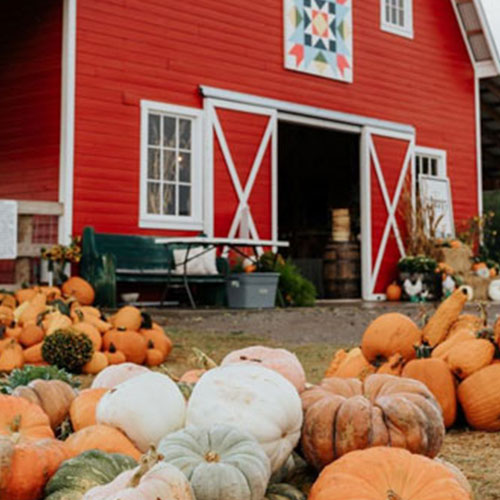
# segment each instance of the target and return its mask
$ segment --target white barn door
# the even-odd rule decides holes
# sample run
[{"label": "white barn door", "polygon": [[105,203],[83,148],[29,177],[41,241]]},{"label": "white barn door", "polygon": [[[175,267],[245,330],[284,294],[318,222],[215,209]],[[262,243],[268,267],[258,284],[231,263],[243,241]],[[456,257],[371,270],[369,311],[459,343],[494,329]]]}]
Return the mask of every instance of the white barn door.
[{"label": "white barn door", "polygon": [[273,109],[214,99],[206,99],[204,104],[206,123],[205,158],[206,158],[205,181],[206,189],[205,193],[206,233],[212,236],[261,240],[277,239],[278,224],[277,215],[277,111]]},{"label": "white barn door", "polygon": [[396,263],[405,253],[404,241],[405,231],[400,212],[403,190],[408,189],[413,201],[415,194],[414,166],[415,158],[415,136],[412,134],[389,130],[366,127],[362,131],[361,152],[361,222],[362,244],[362,295],[364,300],[385,300],[385,289],[397,275]]}]

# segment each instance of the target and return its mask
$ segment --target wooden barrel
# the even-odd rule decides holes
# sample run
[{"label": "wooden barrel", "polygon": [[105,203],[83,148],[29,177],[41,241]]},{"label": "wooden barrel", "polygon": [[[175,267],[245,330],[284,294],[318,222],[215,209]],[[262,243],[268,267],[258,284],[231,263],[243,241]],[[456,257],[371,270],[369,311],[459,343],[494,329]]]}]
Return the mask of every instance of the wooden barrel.
[{"label": "wooden barrel", "polygon": [[337,299],[354,298],[358,298],[361,296],[360,275],[360,245],[356,242],[334,242],[330,241],[326,247],[324,255],[324,264],[323,268],[325,297]]}]

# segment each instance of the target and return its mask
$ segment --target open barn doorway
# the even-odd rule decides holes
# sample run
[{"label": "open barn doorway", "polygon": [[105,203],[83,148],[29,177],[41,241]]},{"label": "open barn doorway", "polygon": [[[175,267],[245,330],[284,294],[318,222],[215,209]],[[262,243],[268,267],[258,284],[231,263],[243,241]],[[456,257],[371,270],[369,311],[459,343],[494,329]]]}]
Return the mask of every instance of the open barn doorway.
[{"label": "open barn doorway", "polygon": [[[329,128],[289,122],[280,120],[278,130],[278,215],[279,239],[291,241],[287,254],[301,270],[303,274],[315,284],[319,298],[361,298],[360,252],[360,134],[341,131]],[[336,232],[334,239],[332,221],[335,212]]]}]

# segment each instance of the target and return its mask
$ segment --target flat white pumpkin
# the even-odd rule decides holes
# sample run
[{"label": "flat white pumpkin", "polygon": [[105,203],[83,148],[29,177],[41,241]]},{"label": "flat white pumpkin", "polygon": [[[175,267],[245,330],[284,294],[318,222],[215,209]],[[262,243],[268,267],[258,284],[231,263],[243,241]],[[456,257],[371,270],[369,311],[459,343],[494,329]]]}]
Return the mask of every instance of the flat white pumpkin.
[{"label": "flat white pumpkin", "polygon": [[190,482],[197,500],[262,500],[268,485],[271,471],[269,459],[261,446],[252,435],[234,427],[220,424],[207,429],[190,426],[166,437],[160,442],[158,450],[165,461],[178,467],[186,476]]},{"label": "flat white pumpkin", "polygon": [[159,373],[149,372],[133,378],[114,387],[101,398],[96,411],[96,419],[98,423],[112,426],[124,432],[140,451],[145,452],[152,445],[157,445],[162,438],[170,433],[178,430],[184,426],[186,410],[186,402],[177,385],[167,376]]},{"label": "flat white pumpkin", "polygon": [[213,369],[206,372],[196,385],[188,402],[186,424],[208,429],[218,423],[228,424],[248,432],[254,436],[261,445],[271,461],[271,466],[273,473],[283,465],[299,441],[303,417],[300,398],[294,386],[281,375],[270,369],[254,364],[233,364]]}]

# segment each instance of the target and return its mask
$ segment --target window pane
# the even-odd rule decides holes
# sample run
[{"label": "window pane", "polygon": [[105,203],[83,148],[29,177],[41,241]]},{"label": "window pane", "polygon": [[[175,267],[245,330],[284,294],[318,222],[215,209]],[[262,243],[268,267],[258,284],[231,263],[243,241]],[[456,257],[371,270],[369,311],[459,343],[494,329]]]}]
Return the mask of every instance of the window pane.
[{"label": "window pane", "polygon": [[176,118],[172,117],[164,117],[164,130],[163,132],[164,146],[174,148],[176,147]]},{"label": "window pane", "polygon": [[397,24],[398,12],[398,11],[394,6],[392,9],[392,15],[391,20],[392,24]]},{"label": "window pane", "polygon": [[191,120],[181,119],[179,121],[179,149],[191,149]]},{"label": "window pane", "polygon": [[433,158],[431,161],[431,175],[436,176],[438,175],[437,166],[437,159]]},{"label": "window pane", "polygon": [[386,5],[385,20],[390,23],[391,19],[391,8],[388,2]]},{"label": "window pane", "polygon": [[405,27],[405,17],[404,10],[400,10],[399,13],[399,26],[404,27]]},{"label": "window pane", "polygon": [[164,168],[163,175],[164,180],[172,181],[176,181],[176,174],[175,170],[176,166],[176,156],[175,151],[164,150]]},{"label": "window pane", "polygon": [[152,179],[159,180],[160,178],[160,150],[158,149],[148,148],[148,179]]},{"label": "window pane", "polygon": [[178,157],[179,177],[179,182],[191,182],[191,153],[180,153]]},{"label": "window pane", "polygon": [[427,157],[423,157],[422,160],[422,173],[427,175],[429,172],[429,160]]},{"label": "window pane", "polygon": [[186,216],[191,215],[191,186],[184,186],[180,185],[179,188],[179,215]]},{"label": "window pane", "polygon": [[148,183],[147,188],[147,212],[150,214],[160,214],[160,183]]},{"label": "window pane", "polygon": [[160,115],[154,115],[150,114],[148,122],[148,145],[160,145]]},{"label": "window pane", "polygon": [[175,189],[175,184],[164,184],[163,189],[163,201],[164,199],[163,208],[163,213],[166,215],[176,215]]}]

